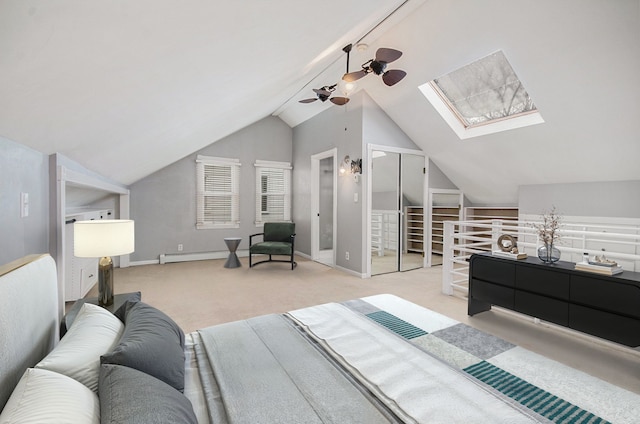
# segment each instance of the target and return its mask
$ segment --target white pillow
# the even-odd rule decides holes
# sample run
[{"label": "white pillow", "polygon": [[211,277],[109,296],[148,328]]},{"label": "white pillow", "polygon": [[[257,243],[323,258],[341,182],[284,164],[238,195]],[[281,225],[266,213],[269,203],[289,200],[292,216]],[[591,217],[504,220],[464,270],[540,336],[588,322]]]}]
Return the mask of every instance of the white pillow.
[{"label": "white pillow", "polygon": [[97,393],[100,365],[100,356],[111,350],[118,342],[124,329],[124,324],[110,312],[96,305],[85,303],[77,315],[68,331],[53,350],[41,361],[35,367],[57,372],[72,378],[85,385],[90,389]]},{"label": "white pillow", "polygon": [[60,424],[67,423],[72,424],[94,423],[98,424],[100,420],[99,401],[97,395],[82,384],[66,376],[47,370],[30,368],[25,371],[0,415],[0,424],[20,423],[25,424]]}]

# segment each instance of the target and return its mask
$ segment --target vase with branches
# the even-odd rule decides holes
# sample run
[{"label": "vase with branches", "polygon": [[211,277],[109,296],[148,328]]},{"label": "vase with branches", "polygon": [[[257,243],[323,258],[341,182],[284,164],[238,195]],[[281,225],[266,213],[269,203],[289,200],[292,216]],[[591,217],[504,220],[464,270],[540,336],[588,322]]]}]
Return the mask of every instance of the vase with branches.
[{"label": "vase with branches", "polygon": [[558,213],[554,205],[551,210],[542,214],[541,217],[541,222],[533,224],[534,228],[536,229],[539,240],[544,244],[538,248],[538,256],[544,263],[552,263],[557,262],[560,258],[560,251],[554,246],[560,242],[561,217]]}]

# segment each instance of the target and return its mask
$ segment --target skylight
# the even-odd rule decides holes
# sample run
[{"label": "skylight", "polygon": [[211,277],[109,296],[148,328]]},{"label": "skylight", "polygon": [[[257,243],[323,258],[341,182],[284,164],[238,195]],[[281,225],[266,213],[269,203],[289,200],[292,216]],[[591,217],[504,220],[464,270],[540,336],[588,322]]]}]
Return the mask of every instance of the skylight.
[{"label": "skylight", "polygon": [[501,50],[418,87],[462,140],[463,139],[544,122],[531,98]]}]

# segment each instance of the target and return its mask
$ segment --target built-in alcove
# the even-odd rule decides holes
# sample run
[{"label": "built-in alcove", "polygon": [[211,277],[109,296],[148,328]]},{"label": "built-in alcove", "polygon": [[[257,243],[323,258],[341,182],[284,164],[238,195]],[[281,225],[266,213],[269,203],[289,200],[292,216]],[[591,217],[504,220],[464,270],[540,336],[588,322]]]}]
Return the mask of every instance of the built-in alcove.
[{"label": "built-in alcove", "polygon": [[[110,182],[93,174],[68,167],[60,163],[57,155],[53,155],[50,164],[50,235],[50,251],[57,263],[59,309],[61,316],[64,311],[64,303],[67,297],[65,292],[67,280],[71,278],[71,270],[68,271],[69,255],[73,255],[72,247],[72,240],[68,240],[67,225],[68,216],[80,211],[101,210],[112,210],[112,219],[129,219],[129,188],[118,184]],[[129,266],[129,255],[122,255],[120,259],[119,267]]]}]

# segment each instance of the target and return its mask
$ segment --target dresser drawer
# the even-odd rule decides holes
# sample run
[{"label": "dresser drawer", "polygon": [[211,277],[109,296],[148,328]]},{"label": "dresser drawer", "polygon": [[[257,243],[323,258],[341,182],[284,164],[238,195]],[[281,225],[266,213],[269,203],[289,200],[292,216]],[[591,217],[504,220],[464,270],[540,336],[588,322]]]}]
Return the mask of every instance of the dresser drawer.
[{"label": "dresser drawer", "polygon": [[577,305],[569,305],[569,327],[574,329],[632,347],[636,347],[640,346],[640,320],[622,316]]},{"label": "dresser drawer", "polygon": [[577,275],[571,276],[571,302],[600,309],[614,313],[626,315],[635,318],[640,319],[640,287],[629,283],[618,282],[585,276]]},{"label": "dresser drawer", "polygon": [[515,272],[515,264],[491,258],[487,258],[480,256],[476,257],[472,257],[470,277],[505,286],[514,286]]},{"label": "dresser drawer", "polygon": [[525,290],[532,293],[548,296],[564,300],[569,300],[570,286],[570,274],[551,269],[549,270],[542,267],[521,266],[516,269],[516,280],[515,287],[519,290]]},{"label": "dresser drawer", "polygon": [[565,326],[569,325],[569,306],[568,302],[563,301],[521,291],[515,290],[514,310],[546,321]]},{"label": "dresser drawer", "polygon": [[510,288],[490,283],[481,280],[471,279],[471,289],[470,296],[475,300],[483,301],[494,305],[501,306],[506,308],[513,309],[514,305],[514,290]]}]

